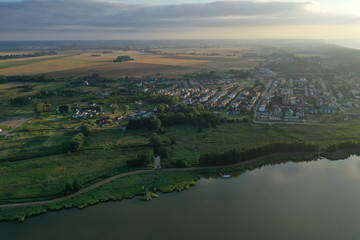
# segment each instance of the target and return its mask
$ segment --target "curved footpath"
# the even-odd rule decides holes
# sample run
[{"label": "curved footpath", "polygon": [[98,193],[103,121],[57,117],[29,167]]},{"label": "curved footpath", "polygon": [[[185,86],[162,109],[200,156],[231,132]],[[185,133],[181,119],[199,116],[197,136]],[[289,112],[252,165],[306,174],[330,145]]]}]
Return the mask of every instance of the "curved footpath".
[{"label": "curved footpath", "polygon": [[[229,165],[216,166],[206,167],[201,167],[179,168],[173,168],[158,170],[141,170],[123,173],[110,177],[92,185],[84,188],[79,191],[66,196],[50,200],[39,201],[31,202],[19,203],[15,203],[0,205],[0,209],[22,207],[57,203],[75,197],[92,190],[103,185],[118,179],[124,177],[132,175],[148,173],[153,172],[175,172],[188,171],[203,170],[210,169],[227,168],[236,167],[248,164],[259,160],[265,157],[272,156],[281,155],[285,153],[275,153],[259,157],[249,160],[242,162]],[[314,152],[295,152],[291,154],[317,154]]]}]

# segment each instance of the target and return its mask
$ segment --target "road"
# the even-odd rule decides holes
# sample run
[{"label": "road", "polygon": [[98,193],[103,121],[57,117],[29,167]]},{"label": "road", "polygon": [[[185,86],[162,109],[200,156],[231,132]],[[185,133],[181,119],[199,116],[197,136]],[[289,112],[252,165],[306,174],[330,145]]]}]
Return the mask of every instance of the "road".
[{"label": "road", "polygon": [[257,101],[254,108],[254,114],[255,112],[254,120],[254,122],[257,116],[257,113],[259,106],[264,99],[264,98],[268,93],[273,81],[271,80],[269,80],[267,84],[266,88],[261,96],[260,100]]},{"label": "road", "polygon": [[335,105],[344,113],[346,112],[344,108],[337,102],[337,98],[336,98],[334,93],[333,92],[332,88],[330,86],[328,87],[330,94],[334,100]]}]

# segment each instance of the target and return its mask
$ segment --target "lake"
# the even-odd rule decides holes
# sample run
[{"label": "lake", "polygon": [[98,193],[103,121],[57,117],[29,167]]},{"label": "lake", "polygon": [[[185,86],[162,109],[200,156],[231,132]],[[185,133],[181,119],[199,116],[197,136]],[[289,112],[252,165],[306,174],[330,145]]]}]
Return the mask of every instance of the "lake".
[{"label": "lake", "polygon": [[311,162],[289,163],[265,166],[259,169],[242,173],[231,173],[232,177],[228,179],[221,178],[217,175],[202,177],[195,186],[186,191],[179,193],[160,194],[160,198],[147,202],[142,202],[138,199],[125,200],[120,202],[112,202],[99,204],[82,210],[72,209],[49,213],[27,219],[24,223],[12,223],[4,222],[0,223],[0,239],[7,240],[18,239],[55,240],[59,239],[64,240],[75,239],[79,240],[126,239],[243,239],[350,239],[360,239],[360,157],[352,156],[345,160],[329,161],[325,159]]}]

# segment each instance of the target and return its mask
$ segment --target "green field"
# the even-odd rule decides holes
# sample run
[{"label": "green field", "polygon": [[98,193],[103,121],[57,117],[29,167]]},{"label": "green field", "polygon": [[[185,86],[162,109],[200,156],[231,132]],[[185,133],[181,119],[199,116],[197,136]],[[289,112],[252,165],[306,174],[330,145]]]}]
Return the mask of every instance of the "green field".
[{"label": "green field", "polygon": [[19,61],[15,61],[0,63],[0,69],[2,69],[19,66],[26,65],[32,63],[36,63],[51,60],[60,59],[68,56],[58,56],[42,58],[31,59],[27,60]]}]

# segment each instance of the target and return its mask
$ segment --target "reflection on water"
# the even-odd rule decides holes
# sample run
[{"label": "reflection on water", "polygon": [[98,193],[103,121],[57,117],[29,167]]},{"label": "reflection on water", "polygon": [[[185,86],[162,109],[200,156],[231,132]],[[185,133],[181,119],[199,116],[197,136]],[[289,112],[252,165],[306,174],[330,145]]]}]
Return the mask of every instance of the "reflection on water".
[{"label": "reflection on water", "polygon": [[237,173],[230,173],[233,177],[229,179],[220,178],[216,175],[204,177],[199,181],[195,187],[181,193],[161,194],[160,198],[144,203],[137,199],[101,204],[82,210],[73,209],[50,213],[28,219],[24,224],[12,223],[0,223],[0,239],[128,239],[358,239],[360,235],[360,158],[354,156],[344,161],[331,161],[325,160],[303,163],[289,163],[263,167],[237,176]]}]

